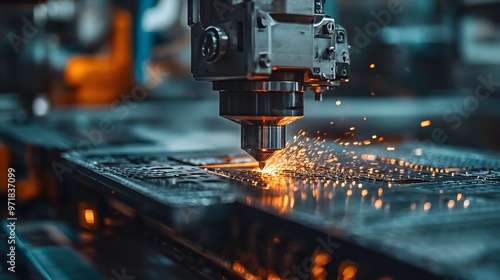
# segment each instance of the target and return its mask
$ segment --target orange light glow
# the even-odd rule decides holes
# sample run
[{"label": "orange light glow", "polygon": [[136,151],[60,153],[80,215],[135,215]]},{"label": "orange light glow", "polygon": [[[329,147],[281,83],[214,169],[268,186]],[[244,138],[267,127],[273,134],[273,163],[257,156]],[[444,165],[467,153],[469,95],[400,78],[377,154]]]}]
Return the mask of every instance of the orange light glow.
[{"label": "orange light glow", "polygon": [[449,202],[448,200],[447,206],[449,209],[453,208],[455,204],[455,201],[454,200],[450,200]]},{"label": "orange light glow", "polygon": [[462,199],[463,195],[460,193],[458,193],[457,196],[457,201],[460,201]]},{"label": "orange light glow", "polygon": [[239,274],[240,274],[240,275],[245,273],[245,270],[244,266],[237,262],[235,262],[232,267],[233,271],[234,271]]},{"label": "orange light glow", "polygon": [[325,279],[326,274],[326,270],[321,266],[314,266],[312,269],[312,273],[314,278],[312,279]]},{"label": "orange light glow", "polygon": [[281,280],[281,278],[279,276],[274,273],[270,273],[267,275],[267,279],[270,280]]},{"label": "orange light glow", "polygon": [[318,265],[323,266],[328,264],[331,260],[330,256],[327,254],[323,252],[319,252],[314,258],[314,261],[316,265]]},{"label": "orange light glow", "polygon": [[424,202],[424,210],[426,211],[430,209],[431,207],[431,203],[430,202],[426,202],[425,204]]},{"label": "orange light glow", "polygon": [[343,269],[343,271],[342,274],[344,278],[344,279],[348,279],[353,278],[355,277],[358,271],[357,267],[353,265],[350,265]]},{"label": "orange light glow", "polygon": [[372,135],[372,139],[376,139],[377,137],[377,135]]},{"label": "orange light glow", "polygon": [[431,121],[429,120],[425,120],[421,122],[420,125],[422,127],[427,127],[431,125]]},{"label": "orange light glow", "polygon": [[261,278],[249,273],[245,273],[245,275],[243,279],[248,280],[260,280]]},{"label": "orange light glow", "polygon": [[361,157],[364,161],[365,160],[373,161],[377,159],[377,156],[372,154],[362,154]]},{"label": "orange light glow", "polygon": [[369,65],[370,68],[373,69],[377,66],[376,65],[372,63],[372,64]]},{"label": "orange light glow", "polygon": [[[332,199],[333,193],[325,191],[331,186],[335,188],[346,188],[343,192],[345,199],[355,195],[355,189],[359,189],[360,197],[366,197],[369,191],[372,195],[371,203],[378,209],[385,207],[390,208],[382,200],[383,193],[395,188],[393,184],[394,180],[403,178],[418,179],[418,174],[414,175],[409,172],[424,168],[430,171],[430,167],[422,167],[406,161],[393,158],[379,157],[370,154],[356,153],[348,147],[370,144],[375,140],[366,140],[362,142],[339,142],[337,147],[328,146],[327,139],[323,139],[320,131],[311,136],[302,130],[287,143],[285,148],[277,152],[270,158],[262,171],[255,170],[258,178],[246,178],[245,181],[268,192],[283,191],[280,196],[266,196],[263,202],[277,210],[280,215],[287,212],[300,202],[312,197],[317,200],[323,197]],[[348,176],[348,180],[326,181],[314,179],[305,179],[299,184],[314,184],[321,188],[314,187],[312,193],[302,192],[297,196],[290,192],[292,186],[293,192],[301,188],[295,185],[289,174],[294,173],[302,174],[306,177],[315,178],[325,172],[342,177]],[[364,190],[365,184],[357,180],[363,178],[387,180],[387,187]],[[387,175],[379,167],[381,163],[389,163],[391,174]],[[339,156],[346,156],[352,161],[345,163],[339,161]],[[223,171],[213,171],[234,179],[234,175]],[[412,206],[412,210],[424,206],[422,202]],[[395,151],[396,147],[385,147],[388,151]],[[441,169],[432,169],[442,173]],[[378,139],[376,134],[371,138]],[[423,208],[429,208],[430,204]],[[338,142],[340,138],[334,141]]]},{"label": "orange light glow", "polygon": [[86,54],[72,56],[67,62],[63,74],[65,84],[73,90],[63,95],[72,97],[66,98],[59,97],[53,101],[58,105],[65,105],[75,103],[80,105],[85,104],[110,104],[116,100],[123,92],[127,92],[133,87],[132,80],[132,48],[131,41],[132,17],[129,12],[121,10],[116,12],[112,20],[112,25],[109,46],[109,52],[105,54],[94,55]]},{"label": "orange light glow", "polygon": [[350,127],[351,132],[352,131],[355,130],[355,127]]},{"label": "orange light glow", "polygon": [[92,209],[85,209],[84,214],[84,216],[86,223],[90,224],[94,224],[95,223],[95,219],[94,212]]}]

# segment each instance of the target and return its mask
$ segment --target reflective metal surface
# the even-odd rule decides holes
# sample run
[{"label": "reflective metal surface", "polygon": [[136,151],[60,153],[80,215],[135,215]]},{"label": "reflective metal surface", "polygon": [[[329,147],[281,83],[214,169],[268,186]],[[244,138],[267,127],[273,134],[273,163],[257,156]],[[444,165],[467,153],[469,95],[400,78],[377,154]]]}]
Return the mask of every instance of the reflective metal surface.
[{"label": "reflective metal surface", "polygon": [[[216,91],[238,91],[267,92],[291,92],[289,93],[298,92],[302,92],[306,91],[306,87],[304,83],[296,82],[292,80],[282,80],[280,81],[243,81],[233,82],[229,81],[223,82],[214,82],[213,89]],[[299,77],[292,72],[291,73],[283,72],[281,79],[299,79]]]},{"label": "reflective metal surface", "polygon": [[[259,254],[251,250],[251,239],[237,244],[227,241],[203,248],[224,260],[227,269],[241,275],[258,275],[259,269],[269,269],[284,279],[302,273],[291,269],[310,257],[318,257],[314,247],[325,242],[325,234],[337,242],[334,250],[323,250],[329,257],[324,269],[329,279],[355,268],[356,279],[375,279],[383,276],[389,279],[497,279],[500,275],[499,256],[500,246],[497,231],[499,226],[500,156],[443,147],[425,150],[411,145],[397,146],[389,150],[384,147],[348,147],[325,143],[328,155],[319,154],[312,164],[297,164],[289,170],[266,173],[248,165],[251,159],[222,152],[211,152],[167,155],[156,152],[139,154],[124,150],[111,156],[105,150],[87,155],[66,155],[68,159],[83,168],[79,173],[99,180],[103,187],[113,189],[117,199],[126,189],[178,209],[170,214],[172,221],[163,220],[187,241],[203,246],[197,234],[191,235],[189,228],[211,234],[210,223],[221,224],[213,234],[222,234],[224,225],[233,228],[235,236],[241,236],[243,228],[232,223],[261,224],[254,234],[264,234],[272,239],[267,252],[274,252],[271,259],[260,259]],[[196,209],[188,223],[183,217],[183,209]],[[314,279],[311,268],[306,265],[306,278]],[[293,244],[305,244],[296,253],[292,253]],[[203,219],[210,219],[209,225],[204,223]],[[247,252],[243,255],[228,252]],[[280,244],[289,249],[283,251]]]}]

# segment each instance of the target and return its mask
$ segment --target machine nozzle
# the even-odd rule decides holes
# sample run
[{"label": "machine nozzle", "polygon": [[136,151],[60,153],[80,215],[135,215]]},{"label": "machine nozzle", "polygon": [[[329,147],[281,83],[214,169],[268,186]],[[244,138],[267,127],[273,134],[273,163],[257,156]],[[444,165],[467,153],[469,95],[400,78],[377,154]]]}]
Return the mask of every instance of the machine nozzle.
[{"label": "machine nozzle", "polygon": [[276,152],[284,148],[286,140],[285,137],[285,126],[269,126],[247,125],[243,125],[241,128],[241,148],[251,155],[254,159],[258,161],[261,169],[265,166],[267,160]]},{"label": "machine nozzle", "polygon": [[285,126],[299,119],[303,116],[303,93],[305,90],[305,86],[299,82],[293,81],[255,81],[227,82],[214,82],[214,90],[220,91],[220,96],[219,111],[220,115],[241,125],[241,148],[254,158],[258,162],[261,169],[265,166],[267,160],[274,154],[285,147],[286,141]]},{"label": "machine nozzle", "polygon": [[262,170],[263,170],[266,165],[266,161],[259,161],[259,169]]}]

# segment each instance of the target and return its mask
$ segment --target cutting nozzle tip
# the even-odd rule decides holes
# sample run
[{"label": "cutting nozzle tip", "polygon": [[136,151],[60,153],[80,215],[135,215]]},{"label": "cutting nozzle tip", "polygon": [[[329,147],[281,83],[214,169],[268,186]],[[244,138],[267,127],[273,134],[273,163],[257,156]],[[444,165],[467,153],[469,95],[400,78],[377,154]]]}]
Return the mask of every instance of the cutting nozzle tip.
[{"label": "cutting nozzle tip", "polygon": [[264,161],[259,161],[259,166],[260,170],[263,170],[266,164],[266,162]]}]

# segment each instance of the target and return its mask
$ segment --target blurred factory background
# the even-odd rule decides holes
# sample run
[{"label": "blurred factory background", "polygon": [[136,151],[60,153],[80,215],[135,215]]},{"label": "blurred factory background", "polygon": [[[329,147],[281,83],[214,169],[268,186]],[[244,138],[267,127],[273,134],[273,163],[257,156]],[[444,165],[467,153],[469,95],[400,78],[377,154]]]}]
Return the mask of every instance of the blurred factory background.
[{"label": "blurred factory background", "polygon": [[[2,261],[1,279],[102,279],[125,279],[126,271],[141,279],[196,279],[210,274],[191,263],[187,268],[182,264],[186,259],[159,252],[155,246],[142,244],[132,237],[138,229],[119,218],[104,217],[98,230],[114,237],[101,239],[94,234],[98,211],[112,207],[97,198],[82,202],[77,198],[90,196],[75,187],[76,175],[61,164],[61,155],[73,151],[84,153],[109,149],[129,149],[135,152],[150,149],[172,152],[239,150],[240,127],[218,115],[218,95],[208,82],[195,81],[191,73],[191,37],[188,22],[188,3],[182,0],[61,0],[31,1],[0,1],[0,182],[8,182],[8,167],[15,169],[16,185],[16,214],[19,218],[17,232],[26,238],[17,250],[17,274],[9,273],[7,261]],[[323,94],[323,102],[315,102],[313,92],[305,93],[305,117],[288,126],[287,137],[291,138],[301,130],[313,134],[320,130],[329,141],[346,142],[370,140],[384,148],[408,143],[425,150],[443,146],[491,155],[497,159],[500,148],[500,0],[326,0],[324,10],[347,30],[351,59],[350,82]],[[71,251],[52,245],[53,253],[37,251],[29,253],[30,248],[53,242],[43,232],[57,232],[57,244],[73,243]],[[115,230],[120,225],[133,235],[117,234]],[[64,269],[59,278],[53,274],[59,263]],[[348,279],[349,265],[344,263],[345,277],[323,279]],[[7,189],[2,187],[2,197],[8,197]],[[7,217],[7,208],[2,206],[3,217]],[[44,220],[57,221],[53,223],[36,223]],[[233,271],[244,269],[233,265]]]},{"label": "blurred factory background", "polygon": [[[76,134],[81,134],[79,127],[99,118],[97,112],[107,114],[125,124],[131,122],[140,126],[126,126],[143,137],[170,144],[170,131],[174,126],[192,133],[215,129],[231,132],[238,127],[216,117],[216,94],[211,94],[210,83],[195,82],[190,75],[190,39],[187,21],[187,3],[172,1],[90,1],[49,1],[34,5],[2,5],[1,81],[2,119],[7,123],[43,122],[52,127],[59,121],[72,123]],[[491,1],[326,1],[326,10],[346,27],[351,48],[351,82],[325,95],[326,102],[306,107],[306,117],[289,131],[293,136],[299,129],[326,130],[334,137],[342,137],[346,128],[355,125],[367,125],[366,134],[375,133],[387,135],[386,140],[396,141],[432,139],[432,131],[437,128],[444,130],[446,144],[498,151],[500,142],[497,127],[498,84],[497,80],[499,31],[497,13],[498,3]],[[189,106],[207,106],[183,110],[183,115],[170,111],[176,102],[188,102]],[[424,120],[431,120],[431,126],[422,128],[419,123]],[[482,85],[484,91],[478,91],[482,98],[474,98],[476,89]],[[175,149],[184,149],[188,147],[169,144]],[[145,134],[143,126],[155,128]],[[330,121],[335,121],[337,128],[328,127]],[[334,105],[337,100],[342,102],[341,106]],[[359,122],[365,116],[368,122]],[[313,103],[310,93],[308,102]]]}]

